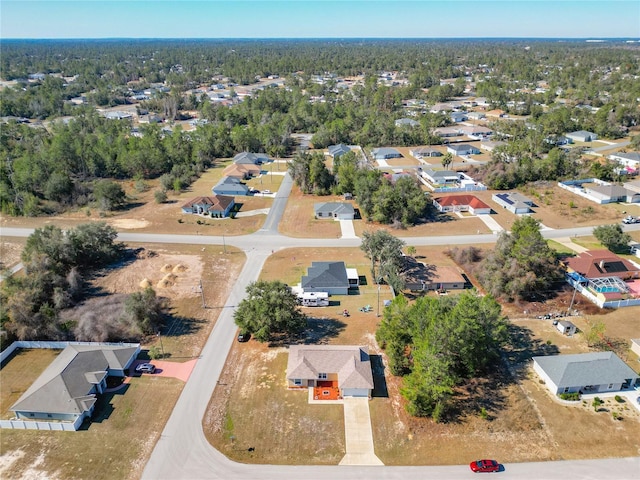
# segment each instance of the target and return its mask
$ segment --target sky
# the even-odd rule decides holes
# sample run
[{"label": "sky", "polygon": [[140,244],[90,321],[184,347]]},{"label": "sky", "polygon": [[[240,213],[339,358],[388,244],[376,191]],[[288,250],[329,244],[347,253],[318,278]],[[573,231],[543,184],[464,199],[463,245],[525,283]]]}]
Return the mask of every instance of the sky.
[{"label": "sky", "polygon": [[399,38],[476,38],[499,37],[528,38],[640,38],[640,1],[636,0],[415,0],[301,0],[283,1],[261,0],[183,0],[0,0],[0,39],[25,38],[34,39],[85,38]]}]

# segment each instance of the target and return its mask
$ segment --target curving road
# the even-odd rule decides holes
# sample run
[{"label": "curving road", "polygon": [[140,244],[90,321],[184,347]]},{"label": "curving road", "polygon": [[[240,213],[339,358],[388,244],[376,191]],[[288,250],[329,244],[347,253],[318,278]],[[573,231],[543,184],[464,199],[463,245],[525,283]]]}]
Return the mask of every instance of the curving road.
[{"label": "curving road", "polygon": [[[361,239],[297,239],[278,235],[277,226],[284,211],[291,186],[291,179],[286,175],[262,230],[250,235],[224,238],[226,244],[240,248],[247,254],[247,260],[237,279],[195,367],[179,398],[143,473],[143,479],[155,480],[162,479],[274,479],[319,479],[337,477],[345,480],[422,478],[427,479],[453,479],[474,477],[467,466],[391,467],[333,466],[287,466],[239,464],[230,460],[212,447],[205,438],[201,423],[235,337],[236,329],[233,319],[234,308],[244,296],[246,285],[258,278],[265,261],[273,250],[290,247],[358,247]],[[508,464],[499,477],[505,479],[538,479],[631,480],[640,478],[640,457],[633,458]],[[223,244],[223,238],[215,236],[120,233],[118,237],[120,241],[150,243]],[[497,236],[493,234],[484,235],[417,237],[403,238],[408,244],[417,246],[428,245],[478,244],[495,242]],[[558,230],[548,230],[541,232],[545,238],[558,238],[591,235],[593,226]],[[27,237],[34,229],[3,228],[0,232],[2,236]],[[627,231],[640,230],[640,225],[624,226]]]}]

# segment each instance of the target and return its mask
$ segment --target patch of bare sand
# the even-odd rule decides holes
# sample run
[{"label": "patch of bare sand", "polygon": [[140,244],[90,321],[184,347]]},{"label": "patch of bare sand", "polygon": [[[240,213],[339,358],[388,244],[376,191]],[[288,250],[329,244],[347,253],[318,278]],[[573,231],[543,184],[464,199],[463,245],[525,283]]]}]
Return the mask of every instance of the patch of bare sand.
[{"label": "patch of bare sand", "polygon": [[25,456],[25,452],[19,449],[0,455],[0,478],[18,478],[22,480],[58,480],[58,475],[38,469],[38,467],[45,462],[45,456],[43,452],[30,462],[30,466],[23,471],[20,477],[16,477],[11,473],[11,469],[14,464]]},{"label": "patch of bare sand", "polygon": [[[111,271],[106,275],[96,280],[95,285],[110,293],[133,293],[149,286],[154,286],[162,290],[162,295],[172,298],[187,298],[199,295],[199,285],[203,270],[203,263],[201,257],[196,255],[188,255],[166,254],[158,251],[154,256],[143,251],[134,262]],[[174,266],[180,266],[179,272],[174,272]]]},{"label": "patch of bare sand", "polygon": [[150,225],[149,221],[142,219],[129,219],[124,218],[120,219],[112,219],[107,222],[117,229],[141,229],[146,227]]}]

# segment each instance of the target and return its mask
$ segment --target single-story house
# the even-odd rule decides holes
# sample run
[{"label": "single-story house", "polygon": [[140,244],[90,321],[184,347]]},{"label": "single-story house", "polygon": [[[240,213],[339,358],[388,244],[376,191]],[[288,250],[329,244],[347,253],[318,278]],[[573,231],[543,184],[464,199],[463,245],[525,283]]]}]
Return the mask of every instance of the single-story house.
[{"label": "single-story house", "polygon": [[451,112],[449,116],[452,122],[456,123],[460,122],[465,121],[468,119],[467,113],[465,112]]},{"label": "single-story house", "polygon": [[328,152],[328,155],[335,159],[351,151],[351,149],[349,146],[342,144],[338,144],[336,145],[332,145],[327,148]]},{"label": "single-story house", "polygon": [[382,160],[396,158],[402,158],[402,155],[397,149],[389,147],[383,147],[381,148],[376,148],[372,150],[372,155],[375,160]]},{"label": "single-story house", "polygon": [[565,321],[563,320],[558,322],[556,326],[557,330],[561,332],[562,334],[570,336],[574,335],[576,333],[577,329],[576,325],[574,324],[570,321]]},{"label": "single-story house", "polygon": [[420,125],[418,121],[412,119],[406,118],[401,118],[394,121],[396,127],[416,127]]},{"label": "single-story house", "polygon": [[229,213],[233,208],[235,204],[234,198],[230,196],[220,195],[215,195],[213,196],[207,196],[197,197],[189,201],[182,206],[182,212],[188,214],[192,214],[209,215],[213,217],[227,217]]},{"label": "single-story house", "polygon": [[269,157],[266,155],[261,153],[241,152],[234,157],[233,162],[239,164],[252,164],[259,165],[265,163],[269,161]]},{"label": "single-story house", "polygon": [[307,270],[307,275],[302,277],[300,285],[301,289],[305,292],[326,292],[332,295],[348,295],[349,287],[357,287],[359,284],[359,277],[356,269],[347,269],[344,261],[322,261],[313,263]]},{"label": "single-story house", "polygon": [[320,219],[325,218],[332,218],[338,220],[353,220],[355,217],[355,211],[352,204],[344,202],[325,202],[323,203],[315,203],[314,208],[315,216]]},{"label": "single-story house", "polygon": [[434,198],[433,205],[441,212],[457,212],[468,211],[474,215],[489,214],[491,213],[491,207],[486,204],[476,197],[472,195],[452,195],[449,196]]},{"label": "single-story house", "polygon": [[493,134],[493,131],[486,127],[482,126],[469,126],[463,125],[459,127],[460,133],[466,135],[471,138],[476,139],[482,139]]},{"label": "single-story house", "polygon": [[577,132],[566,133],[565,136],[575,142],[591,142],[597,140],[598,136],[594,133],[586,131],[575,131]]},{"label": "single-story house", "polygon": [[447,147],[447,151],[455,155],[460,156],[479,154],[481,153],[479,149],[471,145],[467,144],[449,144]]},{"label": "single-story house", "polygon": [[570,393],[574,392],[593,393],[624,390],[631,388],[637,383],[639,378],[638,374],[619,358],[614,352],[603,352],[533,357],[533,369],[545,383],[547,387],[553,394]]},{"label": "single-story house", "polygon": [[457,172],[450,170],[436,170],[426,169],[421,172],[421,176],[434,186],[440,187],[445,186],[457,186],[459,182],[459,175]]},{"label": "single-story house", "polygon": [[93,412],[97,399],[97,395],[103,393],[107,387],[107,376],[125,377],[125,372],[136,358],[140,350],[139,344],[129,344],[128,346],[112,345],[69,345],[58,355],[44,371],[10,408],[18,419],[48,421],[53,420],[75,422],[79,417],[88,418]]},{"label": "single-story house", "polygon": [[572,144],[573,140],[572,139],[565,136],[559,135],[561,136],[555,135],[550,135],[544,139],[545,142],[552,145],[556,146],[560,146]]},{"label": "single-story house", "polygon": [[489,152],[491,152],[497,147],[501,146],[506,145],[506,142],[502,141],[495,141],[485,140],[480,143],[480,148]]},{"label": "single-story house", "polygon": [[486,117],[485,113],[477,111],[473,111],[468,113],[468,118],[470,119],[477,120],[481,120],[485,118]]},{"label": "single-story house", "polygon": [[585,193],[601,204],[621,202],[632,203],[640,202],[640,193],[630,190],[629,190],[622,186],[610,184],[584,184],[583,187]]},{"label": "single-story house", "polygon": [[533,201],[527,197],[517,192],[507,192],[505,193],[497,193],[492,196],[492,200],[496,202],[499,205],[515,214],[525,214],[530,212],[533,205]]},{"label": "single-story house", "polygon": [[238,179],[233,177],[228,177],[224,176],[212,189],[213,193],[219,195],[248,195],[249,191],[248,187],[244,184]]},{"label": "single-story house", "polygon": [[452,137],[460,136],[459,128],[455,127],[440,127],[435,129],[434,129],[433,133],[441,138]]},{"label": "single-story house", "polygon": [[441,290],[464,289],[467,282],[457,268],[449,266],[445,266],[427,265],[410,256],[403,257],[402,275],[405,282],[405,288],[412,291],[420,291]]},{"label": "single-story house", "polygon": [[225,176],[237,178],[242,180],[251,178],[252,177],[260,175],[261,171],[262,171],[260,166],[255,164],[249,163],[233,163],[227,166],[223,172],[224,177]]},{"label": "single-story house", "polygon": [[622,166],[631,168],[637,170],[640,166],[640,152],[631,152],[623,153],[617,152],[608,156],[609,159],[618,162]]},{"label": "single-story house", "polygon": [[640,338],[638,339],[631,339],[631,351],[633,352],[640,357]]},{"label": "single-story house", "polygon": [[421,159],[425,157],[439,157],[443,155],[440,151],[435,149],[431,147],[426,146],[424,147],[416,147],[410,150],[409,152],[413,157],[417,159]]},{"label": "single-story house", "polygon": [[569,273],[574,272],[587,279],[611,277],[617,277],[623,280],[640,278],[640,270],[630,262],[607,250],[604,249],[600,250],[591,250],[581,253],[577,256],[568,258],[565,262]]},{"label": "single-story house", "polygon": [[[288,388],[316,388],[315,395],[316,399],[328,398],[332,389],[338,389],[338,397],[369,397],[374,386],[368,347],[364,346],[332,345],[290,345],[286,375]],[[321,390],[326,388],[326,394]]]}]

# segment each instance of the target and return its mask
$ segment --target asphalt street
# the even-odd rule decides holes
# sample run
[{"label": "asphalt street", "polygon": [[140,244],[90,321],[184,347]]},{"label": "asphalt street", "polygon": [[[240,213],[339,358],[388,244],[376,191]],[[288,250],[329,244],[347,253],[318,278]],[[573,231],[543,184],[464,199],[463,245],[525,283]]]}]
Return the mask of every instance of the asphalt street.
[{"label": "asphalt street", "polygon": [[[360,245],[360,239],[307,239],[286,237],[278,234],[277,226],[282,216],[291,187],[291,179],[286,175],[263,228],[252,235],[224,238],[226,244],[241,248],[248,257],[243,269],[238,277],[189,379],[185,386],[144,470],[143,479],[155,480],[160,479],[274,479],[317,479],[338,478],[346,480],[387,479],[450,479],[475,478],[468,466],[390,467],[330,466],[286,466],[242,464],[231,461],[211,446],[204,436],[202,421],[237,332],[233,319],[234,308],[244,296],[246,285],[257,279],[266,259],[274,250],[291,247],[354,247]],[[506,464],[499,478],[525,480],[529,479],[636,480],[640,479],[640,457],[635,458]],[[123,242],[216,245],[223,245],[222,237],[199,235],[177,235],[122,232],[117,237]],[[483,244],[495,242],[498,236],[494,234],[449,236],[411,237],[403,239],[409,246]],[[541,231],[546,239],[591,235],[593,227],[580,227],[557,230]],[[4,237],[27,237],[34,229],[14,228],[1,228],[0,235]],[[640,225],[626,225],[625,231],[640,230]]]}]

